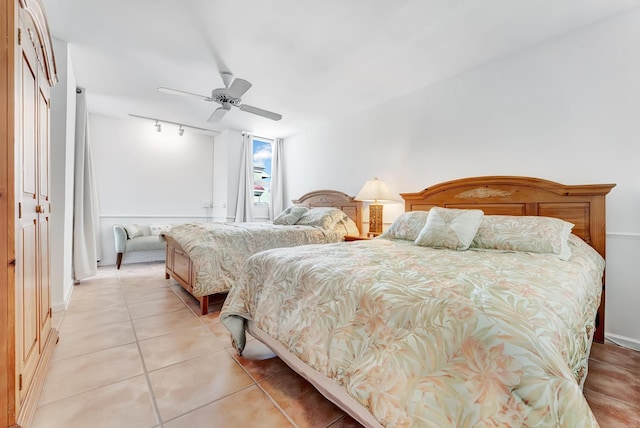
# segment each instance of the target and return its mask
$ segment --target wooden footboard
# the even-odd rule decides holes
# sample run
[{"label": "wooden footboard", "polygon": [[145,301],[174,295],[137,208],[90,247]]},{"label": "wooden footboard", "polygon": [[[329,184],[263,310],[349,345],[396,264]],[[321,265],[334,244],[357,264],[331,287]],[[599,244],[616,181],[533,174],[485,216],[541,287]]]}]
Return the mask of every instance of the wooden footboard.
[{"label": "wooden footboard", "polygon": [[166,245],[165,276],[166,279],[172,278],[176,281],[188,292],[199,300],[200,304],[200,311],[201,315],[206,315],[208,311],[209,296],[195,296],[193,292],[194,276],[194,271],[193,264],[187,253],[181,247],[172,237],[165,236]]}]

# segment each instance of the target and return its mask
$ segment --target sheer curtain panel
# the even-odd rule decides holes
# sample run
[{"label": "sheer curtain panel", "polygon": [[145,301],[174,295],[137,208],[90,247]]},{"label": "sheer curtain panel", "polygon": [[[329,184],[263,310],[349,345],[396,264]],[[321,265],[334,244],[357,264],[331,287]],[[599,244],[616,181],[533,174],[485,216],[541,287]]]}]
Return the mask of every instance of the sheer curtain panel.
[{"label": "sheer curtain panel", "polygon": [[97,263],[101,257],[99,207],[92,159],[88,125],[88,114],[86,104],[86,98],[84,89],[78,88],[76,92],[76,123],[75,156],[74,205],[73,238],[73,260],[74,280],[79,281],[97,274]]},{"label": "sheer curtain panel", "polygon": [[284,170],[283,159],[283,147],[284,141],[278,138],[273,141],[272,146],[271,184],[271,190],[269,212],[269,219],[272,220],[286,208],[284,198],[284,178],[283,174]]},{"label": "sheer curtain panel", "polygon": [[249,222],[253,221],[253,164],[252,141],[251,135],[243,133],[242,136],[243,150],[240,168],[240,174],[238,184],[238,193],[236,209],[235,222]]}]

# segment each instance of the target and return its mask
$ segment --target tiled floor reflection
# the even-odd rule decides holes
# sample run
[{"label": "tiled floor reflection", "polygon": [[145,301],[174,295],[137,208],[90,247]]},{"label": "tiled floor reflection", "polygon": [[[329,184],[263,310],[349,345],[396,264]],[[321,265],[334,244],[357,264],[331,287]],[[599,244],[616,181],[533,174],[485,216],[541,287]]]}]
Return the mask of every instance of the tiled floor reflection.
[{"label": "tiled floor reflection", "polygon": [[[60,328],[60,340],[55,349],[33,423],[33,428],[92,427],[142,428],[277,427],[357,427],[361,426],[323,397],[304,380],[292,371],[266,347],[256,340],[249,341],[242,357],[238,357],[231,347],[227,331],[219,321],[219,312],[225,296],[217,296],[211,300],[209,315],[199,316],[199,303],[173,281],[164,280],[164,263],[123,265],[119,271],[113,266],[100,268],[97,276],[74,287],[71,301],[67,312],[54,314],[54,321]],[[640,353],[611,345],[594,344],[584,392],[602,427],[640,427]]]},{"label": "tiled floor reflection", "polygon": [[98,275],[75,286],[67,312],[55,314],[53,319],[60,331],[60,340],[55,349],[33,423],[33,428],[92,427],[142,428],[255,427],[359,427],[357,423],[320,395],[261,343],[251,339],[242,358],[231,347],[228,333],[219,320],[219,312],[225,296],[211,298],[208,316],[199,316],[199,303],[172,280],[164,280],[164,263],[124,264],[119,271],[113,266],[100,268]]}]

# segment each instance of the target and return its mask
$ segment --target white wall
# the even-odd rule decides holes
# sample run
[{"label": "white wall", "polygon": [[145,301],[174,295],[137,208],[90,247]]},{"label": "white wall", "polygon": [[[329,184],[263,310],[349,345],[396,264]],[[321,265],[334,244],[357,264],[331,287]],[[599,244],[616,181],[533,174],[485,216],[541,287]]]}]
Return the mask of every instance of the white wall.
[{"label": "white wall", "polygon": [[[333,188],[354,195],[366,180],[376,176],[386,181],[396,192],[414,192],[446,180],[478,175],[523,175],[543,178],[567,184],[617,183],[607,200],[608,255],[606,333],[640,349],[640,286],[637,266],[640,254],[640,81],[640,11],[636,10],[498,60],[341,121],[288,138],[285,144],[287,199],[318,188]],[[401,204],[385,208],[385,222],[392,221],[401,210]]]},{"label": "white wall", "polygon": [[51,199],[52,205],[50,237],[51,253],[51,304],[54,311],[64,310],[72,292],[73,286],[72,253],[73,231],[74,153],[76,96],[76,83],[67,42],[53,38],[59,82],[51,89],[50,172]]},{"label": "white wall", "polygon": [[[180,223],[190,221],[205,221],[211,219],[211,208],[202,206],[212,201],[213,137],[187,128],[182,137],[177,134],[177,126],[163,124],[161,133],[156,132],[153,121],[131,118],[122,119],[92,114],[89,118],[89,129],[99,198],[101,219],[102,258],[100,265],[115,264],[113,224],[142,223]],[[164,259],[164,251],[150,251],[124,255],[123,264],[133,262]]]}]

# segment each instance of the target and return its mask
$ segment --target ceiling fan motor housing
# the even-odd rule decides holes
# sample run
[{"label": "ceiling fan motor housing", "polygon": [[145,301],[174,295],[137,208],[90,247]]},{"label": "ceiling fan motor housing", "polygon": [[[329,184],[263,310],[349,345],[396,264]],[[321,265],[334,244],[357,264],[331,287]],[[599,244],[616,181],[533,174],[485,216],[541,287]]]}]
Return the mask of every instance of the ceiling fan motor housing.
[{"label": "ceiling fan motor housing", "polygon": [[211,96],[212,100],[218,103],[223,104],[230,104],[236,106],[240,104],[241,100],[240,98],[233,98],[227,94],[225,89],[216,89],[212,91]]}]

